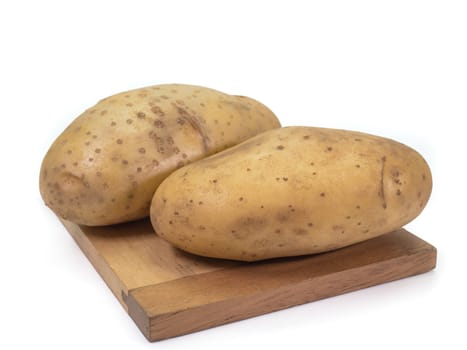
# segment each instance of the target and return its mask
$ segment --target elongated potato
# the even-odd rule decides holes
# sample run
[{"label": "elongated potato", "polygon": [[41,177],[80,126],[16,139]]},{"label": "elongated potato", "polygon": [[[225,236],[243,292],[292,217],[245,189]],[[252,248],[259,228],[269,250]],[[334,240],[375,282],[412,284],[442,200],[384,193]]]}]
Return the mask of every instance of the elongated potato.
[{"label": "elongated potato", "polygon": [[391,140],[357,132],[306,127],[289,127],[265,132],[229,149],[178,170],[171,175],[160,185],[153,198],[151,209],[151,221],[157,233],[181,249],[204,256],[249,261],[322,252],[342,247],[374,237],[401,227],[413,219],[422,211],[431,193],[432,182],[430,170],[424,159],[411,148]]},{"label": "elongated potato", "polygon": [[258,102],[246,97],[228,95],[208,88],[185,85],[159,85],[121,93],[105,99],[83,113],[56,139],[43,160],[40,176],[40,191],[45,202],[58,216],[80,224],[91,225],[105,225],[129,221],[148,216],[150,202],[155,190],[165,177],[179,167],[239,143],[263,131],[279,127],[279,121],[270,110]]}]

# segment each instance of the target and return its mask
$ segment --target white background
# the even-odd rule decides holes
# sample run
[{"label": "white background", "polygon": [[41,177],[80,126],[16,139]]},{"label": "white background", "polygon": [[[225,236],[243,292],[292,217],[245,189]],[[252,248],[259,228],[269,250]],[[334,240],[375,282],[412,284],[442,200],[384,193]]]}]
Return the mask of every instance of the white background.
[{"label": "white background", "polygon": [[[2,224],[0,255],[1,308],[0,313],[0,349],[54,348],[79,349],[251,349],[255,348],[280,349],[353,349],[466,348],[466,216],[466,126],[462,123],[467,115],[467,6],[465,1],[359,1],[119,1],[2,1],[0,5],[0,141]],[[128,89],[169,82],[204,85],[229,93],[252,96],[269,106],[286,125],[310,125],[359,130],[393,138],[410,145],[424,155],[431,166],[434,179],[433,195],[424,212],[408,226],[409,230],[438,247],[438,268],[430,273],[153,344],[147,342],[54,215],[43,204],[38,191],[39,164],[52,141],[77,115],[103,97]]]}]

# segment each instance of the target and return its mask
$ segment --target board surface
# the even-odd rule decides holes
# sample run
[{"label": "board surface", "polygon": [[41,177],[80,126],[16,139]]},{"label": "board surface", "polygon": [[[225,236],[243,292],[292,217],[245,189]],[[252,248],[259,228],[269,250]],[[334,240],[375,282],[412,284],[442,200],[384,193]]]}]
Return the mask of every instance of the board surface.
[{"label": "board surface", "polygon": [[436,248],[405,230],[401,229],[367,241],[327,253],[298,257],[274,259],[261,262],[248,263],[200,257],[178,250],[155,234],[148,220],[106,227],[86,227],[62,220],[66,228],[148,340],[153,341],[177,336],[281,309],[426,272],[434,268],[436,264]]}]

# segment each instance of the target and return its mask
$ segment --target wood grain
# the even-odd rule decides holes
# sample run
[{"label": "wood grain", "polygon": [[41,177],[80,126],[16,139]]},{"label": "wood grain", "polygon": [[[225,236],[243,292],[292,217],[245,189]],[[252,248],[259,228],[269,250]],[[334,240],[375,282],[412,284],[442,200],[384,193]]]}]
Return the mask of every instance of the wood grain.
[{"label": "wood grain", "polygon": [[300,257],[276,259],[261,262],[245,263],[199,257],[180,251],[161,239],[154,233],[148,219],[127,224],[103,227],[86,227],[63,221],[65,226],[148,340],[153,341],[181,335],[277,310],[429,271],[436,266],[436,248],[403,229],[351,246],[327,253]]},{"label": "wood grain", "polygon": [[187,276],[203,273],[230,266],[238,265],[238,262],[216,259],[211,259],[193,255],[175,248],[170,244],[155,234],[149,220],[142,220],[119,225],[93,227],[78,225],[65,220],[61,220],[64,225],[125,309],[127,309],[125,299],[130,289],[161,283]]}]

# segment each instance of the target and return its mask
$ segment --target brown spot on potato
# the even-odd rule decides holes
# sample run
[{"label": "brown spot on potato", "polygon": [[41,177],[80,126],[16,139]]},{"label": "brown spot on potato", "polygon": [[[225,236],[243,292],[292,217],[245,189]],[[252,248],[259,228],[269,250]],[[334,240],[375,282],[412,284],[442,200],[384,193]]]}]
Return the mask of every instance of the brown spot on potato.
[{"label": "brown spot on potato", "polygon": [[301,235],[305,235],[309,232],[308,231],[302,228],[296,228],[293,230],[295,234],[301,236]]},{"label": "brown spot on potato", "polygon": [[164,128],[165,126],[164,122],[159,119],[156,119],[153,124],[154,124],[155,127],[161,129],[159,128]]},{"label": "brown spot on potato", "polygon": [[331,151],[334,149],[331,147],[327,147],[327,151]]},{"label": "brown spot on potato", "polygon": [[146,152],[145,148],[141,147],[138,149],[138,152],[141,154],[145,154]]},{"label": "brown spot on potato", "polygon": [[165,116],[165,112],[158,106],[154,106],[151,108],[151,112],[159,116],[159,117],[163,117]]},{"label": "brown spot on potato", "polygon": [[325,197],[325,193],[323,192],[321,192],[320,195],[321,197]]},{"label": "brown spot on potato", "polygon": [[288,220],[289,218],[289,213],[279,213],[276,215],[276,219],[280,222],[284,222]]},{"label": "brown spot on potato", "polygon": [[95,151],[95,153],[101,153],[101,149],[100,148],[96,148]]},{"label": "brown spot on potato", "polygon": [[137,114],[137,118],[140,119],[145,119],[146,115],[144,112],[138,112]]},{"label": "brown spot on potato", "polygon": [[110,124],[110,126],[116,126],[116,122],[112,121]]},{"label": "brown spot on potato", "polygon": [[278,145],[276,148],[279,150],[283,150],[285,147],[282,145]]},{"label": "brown spot on potato", "polygon": [[122,139],[118,139],[117,138],[116,143],[120,145],[123,144],[123,140]]}]

